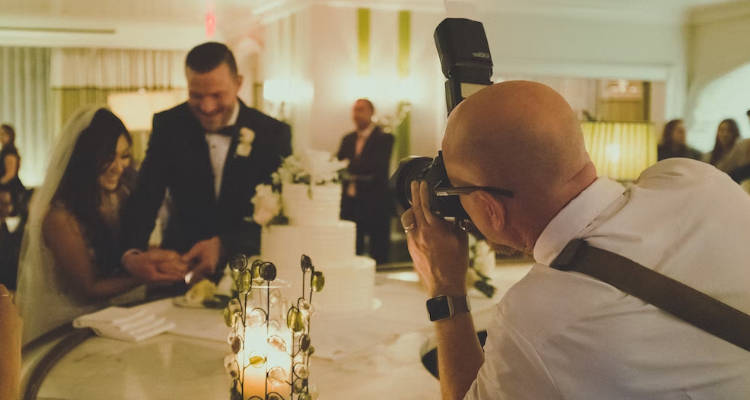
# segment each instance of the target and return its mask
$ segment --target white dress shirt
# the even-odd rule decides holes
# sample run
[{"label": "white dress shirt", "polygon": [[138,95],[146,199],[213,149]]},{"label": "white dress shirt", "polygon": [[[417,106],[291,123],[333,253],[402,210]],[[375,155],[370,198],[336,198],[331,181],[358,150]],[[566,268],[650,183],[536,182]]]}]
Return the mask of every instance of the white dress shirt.
[{"label": "white dress shirt", "polygon": [[[228,151],[231,144],[232,138],[223,134],[207,132],[205,137],[209,147],[210,156],[214,177],[215,195],[218,200],[220,192],[223,173]],[[227,124],[227,126],[236,124],[239,112],[239,103],[237,100],[232,114]]]},{"label": "white dress shirt", "polygon": [[571,239],[584,237],[591,245],[622,255],[712,296],[746,313],[750,313],[750,197],[726,175],[709,165],[686,159],[667,159],[647,169],[633,186],[628,188],[605,178],[599,178],[557,214],[541,234],[534,248],[535,265],[526,277],[511,289],[496,308],[495,320],[488,330],[484,364],[465,399],[744,399],[750,397],[750,352],[717,338],[607,284],[579,273],[558,271],[548,266]]}]

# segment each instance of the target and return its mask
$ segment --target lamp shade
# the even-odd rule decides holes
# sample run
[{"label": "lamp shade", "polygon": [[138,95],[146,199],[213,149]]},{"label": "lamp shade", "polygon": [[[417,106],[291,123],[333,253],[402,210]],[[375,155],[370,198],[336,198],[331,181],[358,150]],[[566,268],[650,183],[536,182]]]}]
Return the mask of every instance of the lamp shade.
[{"label": "lamp shade", "polygon": [[657,162],[657,148],[658,140],[653,124],[646,122],[583,122],[582,129],[586,148],[590,155],[599,176],[606,176],[612,179],[623,181],[634,181],[647,168]]},{"label": "lamp shade", "polygon": [[185,97],[184,90],[180,91],[151,91],[139,90],[141,91],[114,93],[108,96],[107,103],[110,108],[123,122],[129,131],[150,131],[153,115],[157,112],[168,109],[182,101]]}]

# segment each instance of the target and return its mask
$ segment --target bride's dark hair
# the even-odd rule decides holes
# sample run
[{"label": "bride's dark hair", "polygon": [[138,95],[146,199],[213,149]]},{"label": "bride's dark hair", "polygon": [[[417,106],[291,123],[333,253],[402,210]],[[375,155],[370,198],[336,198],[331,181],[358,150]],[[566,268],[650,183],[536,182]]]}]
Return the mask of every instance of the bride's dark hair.
[{"label": "bride's dark hair", "polygon": [[117,243],[117,233],[107,226],[100,212],[102,192],[98,182],[99,177],[111,164],[115,160],[116,147],[119,137],[124,135],[129,144],[132,145],[132,139],[122,121],[109,110],[102,108],[97,110],[89,125],[79,135],[54,198],[63,203],[66,209],[75,216],[83,230],[83,234],[93,248],[96,258],[96,263],[102,273],[106,273],[119,264],[119,247]]}]

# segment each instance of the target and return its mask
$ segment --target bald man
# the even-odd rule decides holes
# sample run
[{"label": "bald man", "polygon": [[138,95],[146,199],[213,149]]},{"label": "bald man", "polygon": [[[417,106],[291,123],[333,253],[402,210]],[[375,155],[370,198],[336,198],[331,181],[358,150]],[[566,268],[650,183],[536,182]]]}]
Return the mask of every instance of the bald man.
[{"label": "bald man", "polygon": [[[677,159],[665,160],[647,169],[630,188],[598,176],[584,145],[579,123],[566,101],[550,88],[533,82],[515,81],[493,85],[464,100],[450,115],[443,142],[443,154],[448,177],[454,187],[486,186],[511,190],[515,196],[506,198],[480,189],[461,196],[460,201],[475,225],[494,246],[508,246],[532,255],[537,262],[527,276],[507,292],[495,310],[484,351],[480,347],[470,313],[463,311],[435,322],[441,389],[445,399],[741,399],[750,394],[750,353],[679,320],[607,284],[579,273],[559,271],[548,267],[570,240],[583,237],[593,246],[614,252],[680,281],[745,312],[750,312],[750,274],[747,266],[750,254],[746,241],[750,218],[750,199],[729,177],[708,165],[693,160]],[[466,235],[428,210],[426,183],[412,183],[413,207],[402,215],[410,252],[430,297],[451,296],[458,305],[465,299],[468,256]]]}]

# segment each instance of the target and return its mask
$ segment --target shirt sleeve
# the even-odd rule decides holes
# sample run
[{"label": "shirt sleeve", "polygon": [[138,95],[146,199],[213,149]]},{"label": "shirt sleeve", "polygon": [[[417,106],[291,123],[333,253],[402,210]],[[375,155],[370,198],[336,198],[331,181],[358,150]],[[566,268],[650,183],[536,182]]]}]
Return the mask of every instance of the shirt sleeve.
[{"label": "shirt sleeve", "polygon": [[512,322],[502,316],[499,310],[488,331],[488,337],[484,348],[485,360],[475,380],[464,398],[465,400],[538,399],[553,400],[562,398],[552,378],[536,348],[519,332],[514,328]]}]

